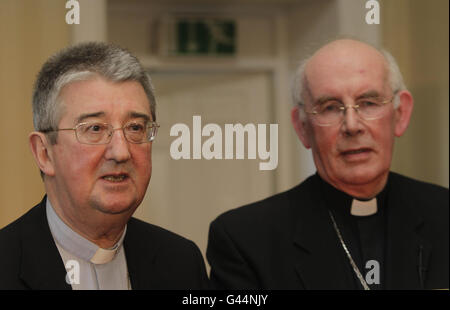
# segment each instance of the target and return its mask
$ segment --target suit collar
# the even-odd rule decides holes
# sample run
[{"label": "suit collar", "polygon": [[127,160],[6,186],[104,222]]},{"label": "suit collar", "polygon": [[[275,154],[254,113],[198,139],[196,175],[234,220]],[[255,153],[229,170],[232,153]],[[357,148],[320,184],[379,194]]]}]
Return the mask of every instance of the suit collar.
[{"label": "suit collar", "polygon": [[319,182],[318,176],[314,175],[306,180],[298,189],[291,194],[289,198],[293,216],[296,220],[293,236],[294,256],[294,265],[303,285],[307,289],[356,289],[352,271],[349,266],[344,253],[340,245],[332,225],[324,200],[320,199]]},{"label": "suit collar", "polygon": [[[22,251],[20,272],[19,276],[30,289],[51,290],[70,290],[71,286],[65,282],[66,272],[64,264],[55,243],[50,230],[45,210],[46,202],[46,195],[42,201],[28,212],[25,216],[21,232],[21,247]],[[138,220],[131,218],[127,226],[127,232],[125,236],[123,245],[125,249],[128,270],[130,277],[132,289],[150,289],[158,287],[158,276],[165,270],[158,270],[155,266],[155,260],[158,248],[160,245],[157,238],[151,238],[151,242],[147,239],[143,240],[141,236],[148,233],[142,230]]]},{"label": "suit collar", "polygon": [[153,289],[157,287],[157,276],[164,270],[157,270],[155,266],[155,262],[158,246],[158,238],[146,238],[144,241],[141,236],[147,233],[142,231],[138,220],[131,218],[127,227],[127,233],[124,240],[124,247],[131,284],[132,289]]},{"label": "suit collar", "polygon": [[[425,223],[422,215],[412,199],[408,199],[409,195],[408,190],[402,183],[402,177],[392,172],[390,176],[392,184],[392,189],[388,199],[387,208],[388,210],[387,237],[387,254],[386,259],[388,263],[387,268],[387,289],[419,289],[423,288],[419,277],[419,270],[420,260],[423,270],[427,268],[431,251],[431,243],[421,236],[421,228]],[[423,273],[425,282],[426,277],[426,273]]]},{"label": "suit collar", "polygon": [[22,227],[21,234],[21,247],[22,251],[20,277],[29,288],[34,289],[71,289],[71,286],[65,282],[66,271],[64,265],[50,231],[45,211],[46,199],[46,195],[41,202],[31,210],[27,214]]},{"label": "suit collar", "polygon": [[[25,216],[21,232],[21,247],[22,251],[20,272],[19,276],[28,288],[42,290],[72,290],[71,286],[65,282],[66,272],[64,264],[55,243],[50,230],[45,210],[46,202],[46,195],[42,201],[28,212]],[[142,235],[146,233],[142,231],[138,221],[131,218],[128,224],[123,246],[124,246],[127,263],[132,289],[151,289],[157,287],[158,275],[164,272],[163,270],[157,270],[154,263],[157,251],[159,245],[148,241],[148,239],[143,240]],[[152,273],[151,277],[147,276]]]},{"label": "suit collar", "polygon": [[[308,179],[291,194],[289,198],[293,216],[295,218],[293,238],[294,254],[294,265],[304,287],[308,289],[356,289],[353,272],[334,232],[324,199],[320,197],[318,176],[314,175]],[[409,197],[408,189],[403,184],[402,177],[394,173],[390,173],[389,180],[389,194],[383,197],[388,217],[385,261],[386,267],[386,289],[421,289],[419,278],[419,260],[422,260],[423,269],[427,268],[431,251],[431,244],[420,235],[421,227],[425,224],[423,217]],[[426,271],[423,275],[426,281]]]}]

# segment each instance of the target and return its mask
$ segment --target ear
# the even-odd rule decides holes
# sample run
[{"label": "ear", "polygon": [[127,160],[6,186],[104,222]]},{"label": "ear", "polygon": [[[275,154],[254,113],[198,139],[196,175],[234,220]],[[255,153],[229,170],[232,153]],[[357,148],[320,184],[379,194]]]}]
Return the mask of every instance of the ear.
[{"label": "ear", "polygon": [[40,132],[32,132],[29,136],[29,141],[30,147],[36,162],[40,170],[46,175],[54,176],[54,166],[52,157],[51,148],[46,136]]},{"label": "ear", "polygon": [[291,111],[291,121],[296,132],[299,138],[305,147],[305,148],[309,149],[311,146],[309,139],[309,135],[307,134],[305,124],[306,126],[305,121],[300,118],[299,112],[299,106],[295,106]]},{"label": "ear", "polygon": [[395,136],[399,137],[403,135],[407,128],[409,124],[413,109],[413,98],[410,92],[406,91],[402,91],[398,94],[400,102],[398,106],[395,111]]}]

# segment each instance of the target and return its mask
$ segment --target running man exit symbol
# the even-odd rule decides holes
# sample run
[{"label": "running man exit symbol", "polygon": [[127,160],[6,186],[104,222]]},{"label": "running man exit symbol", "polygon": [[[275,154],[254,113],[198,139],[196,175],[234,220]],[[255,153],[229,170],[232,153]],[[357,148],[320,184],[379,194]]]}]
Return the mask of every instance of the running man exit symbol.
[{"label": "running man exit symbol", "polygon": [[175,54],[188,55],[233,55],[236,49],[235,45],[235,41],[236,26],[234,21],[226,19],[216,19],[212,18],[198,19],[181,18],[176,21],[175,29],[176,33],[176,47]]}]

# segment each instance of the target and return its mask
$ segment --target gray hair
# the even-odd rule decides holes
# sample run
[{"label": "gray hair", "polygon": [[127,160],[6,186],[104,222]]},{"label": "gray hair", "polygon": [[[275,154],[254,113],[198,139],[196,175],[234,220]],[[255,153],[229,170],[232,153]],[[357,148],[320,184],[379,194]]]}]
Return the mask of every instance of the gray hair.
[{"label": "gray hair", "polygon": [[[34,126],[36,131],[47,131],[57,129],[58,124],[62,113],[62,105],[58,98],[61,90],[65,86],[76,81],[86,80],[98,75],[114,82],[136,81],[141,84],[146,94],[149,101],[151,114],[154,121],[156,120],[155,110],[156,106],[154,92],[150,77],[137,58],[128,51],[115,45],[96,42],[89,42],[72,46],[64,49],[50,57],[44,65],[38,75],[34,88],[32,101]],[[56,143],[56,136],[49,135],[50,143]]]},{"label": "gray hair", "polygon": [[[291,86],[292,98],[294,105],[300,105],[304,102],[306,93],[309,89],[307,84],[308,82],[306,78],[305,69],[308,62],[312,56],[309,56],[300,62],[293,77]],[[392,91],[396,92],[407,89],[402,76],[401,72],[397,63],[394,57],[386,50],[377,48],[369,44],[367,44],[373,47],[381,53],[386,61],[388,74],[388,82],[390,87]],[[394,107],[397,108],[400,102],[399,97],[395,95],[394,100]],[[304,113],[299,113],[302,118],[304,117]],[[304,109],[300,109],[301,112]]]}]

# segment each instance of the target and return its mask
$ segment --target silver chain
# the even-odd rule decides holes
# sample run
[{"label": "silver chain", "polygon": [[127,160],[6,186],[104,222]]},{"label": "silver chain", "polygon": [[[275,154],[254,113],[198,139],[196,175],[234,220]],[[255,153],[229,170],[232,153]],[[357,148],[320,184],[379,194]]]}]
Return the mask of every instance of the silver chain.
[{"label": "silver chain", "polygon": [[332,220],[334,228],[337,234],[341,244],[346,254],[353,269],[353,270],[364,288],[364,290],[370,290],[369,286],[368,285],[364,279],[359,269],[355,263],[343,239],[340,232],[333,215],[331,211],[329,211],[330,216]]}]

